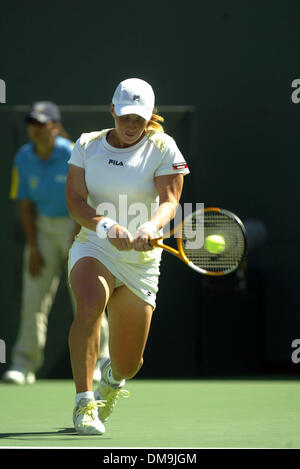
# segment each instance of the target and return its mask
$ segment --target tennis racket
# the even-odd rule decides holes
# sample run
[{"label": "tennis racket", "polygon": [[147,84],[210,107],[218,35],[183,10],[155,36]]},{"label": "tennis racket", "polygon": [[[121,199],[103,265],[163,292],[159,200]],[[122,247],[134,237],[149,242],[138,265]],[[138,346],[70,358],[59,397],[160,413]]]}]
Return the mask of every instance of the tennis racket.
[{"label": "tennis racket", "polygon": [[[208,207],[196,211],[187,216],[178,226],[162,236],[158,238],[151,239],[149,242],[152,246],[161,248],[174,255],[195,271],[201,274],[211,276],[222,276],[230,273],[236,270],[245,258],[247,250],[247,237],[245,227],[239,218],[231,212],[222,208]],[[221,236],[224,241],[224,247],[222,252],[215,254],[209,252],[205,246],[205,241],[208,236],[217,236]],[[175,235],[176,241],[177,249],[165,244],[162,241]],[[201,231],[201,243],[195,243],[196,230]]]}]

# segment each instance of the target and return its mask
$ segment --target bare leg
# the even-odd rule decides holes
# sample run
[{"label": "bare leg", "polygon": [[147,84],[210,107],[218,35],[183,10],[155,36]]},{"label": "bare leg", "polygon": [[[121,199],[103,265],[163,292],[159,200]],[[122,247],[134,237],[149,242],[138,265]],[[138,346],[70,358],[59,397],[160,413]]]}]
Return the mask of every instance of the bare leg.
[{"label": "bare leg", "polygon": [[153,307],[138,297],[125,286],[122,286],[114,290],[108,304],[109,337],[109,344],[112,373],[114,379],[119,380],[132,378],[139,370],[143,363],[143,355],[149,333],[152,316]]},{"label": "bare leg", "polygon": [[109,298],[114,288],[114,278],[110,272],[98,261],[94,258],[90,257],[86,257],[79,260],[72,269],[70,276],[70,282],[76,300],[77,308],[76,316],[72,324],[69,335],[69,344],[72,369],[77,393],[79,393],[92,390],[94,369],[99,352],[100,342],[100,329],[103,313]]}]

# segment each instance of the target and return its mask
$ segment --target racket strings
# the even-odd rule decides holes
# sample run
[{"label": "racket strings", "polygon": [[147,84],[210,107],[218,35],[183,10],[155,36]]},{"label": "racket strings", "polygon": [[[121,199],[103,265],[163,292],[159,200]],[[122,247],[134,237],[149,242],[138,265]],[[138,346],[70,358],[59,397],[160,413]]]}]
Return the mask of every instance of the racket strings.
[{"label": "racket strings", "polygon": [[[210,272],[224,272],[233,270],[240,262],[244,255],[245,247],[245,236],[240,226],[235,219],[221,212],[214,211],[197,213],[185,221],[182,231],[182,246],[185,254],[190,261],[196,266]],[[217,254],[212,253],[207,250],[204,245],[205,238],[212,235],[222,236],[225,242],[225,246],[223,251]]]}]

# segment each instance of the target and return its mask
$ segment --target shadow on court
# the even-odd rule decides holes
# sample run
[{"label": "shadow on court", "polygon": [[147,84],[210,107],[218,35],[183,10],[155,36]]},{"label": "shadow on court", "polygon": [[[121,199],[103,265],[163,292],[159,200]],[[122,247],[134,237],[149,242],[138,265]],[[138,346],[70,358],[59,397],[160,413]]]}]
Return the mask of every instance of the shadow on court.
[{"label": "shadow on court", "polygon": [[[95,438],[95,435],[78,435],[75,430],[76,429],[72,428],[65,428],[56,430],[58,431],[46,432],[31,432],[9,433],[0,433],[0,439],[8,439],[6,438],[15,439],[21,439],[21,440],[29,438],[33,438],[34,440],[43,439],[43,437],[47,437],[51,436],[56,437],[62,435],[71,436],[74,438],[63,438],[63,440],[71,440],[76,439],[81,437],[87,439],[88,437]],[[111,438],[101,436],[101,440],[105,439],[106,440],[111,440]]]}]

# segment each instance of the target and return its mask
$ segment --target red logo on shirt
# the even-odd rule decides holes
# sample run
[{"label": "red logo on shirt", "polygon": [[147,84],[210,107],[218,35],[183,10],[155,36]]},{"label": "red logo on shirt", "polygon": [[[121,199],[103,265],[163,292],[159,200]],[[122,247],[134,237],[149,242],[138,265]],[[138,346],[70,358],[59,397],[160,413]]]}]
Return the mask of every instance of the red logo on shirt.
[{"label": "red logo on shirt", "polygon": [[174,170],[182,169],[187,168],[188,168],[188,166],[186,162],[182,162],[180,163],[176,163],[172,165]]}]

